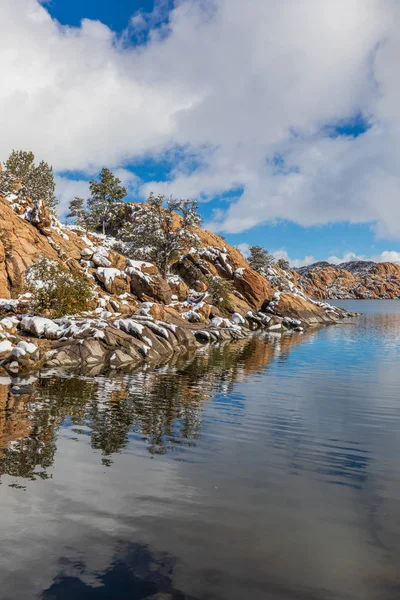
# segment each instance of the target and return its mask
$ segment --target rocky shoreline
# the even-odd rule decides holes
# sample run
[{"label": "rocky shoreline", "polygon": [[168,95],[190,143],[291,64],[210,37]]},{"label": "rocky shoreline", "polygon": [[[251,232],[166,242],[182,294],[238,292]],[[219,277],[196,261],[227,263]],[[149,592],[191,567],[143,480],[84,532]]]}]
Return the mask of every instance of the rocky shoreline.
[{"label": "rocky shoreline", "polygon": [[[5,373],[16,374],[44,369],[77,370],[87,370],[132,369],[144,364],[155,366],[168,362],[175,355],[183,355],[193,352],[204,345],[234,342],[249,337],[255,332],[264,332],[270,335],[301,335],[305,329],[323,325],[319,320],[314,323],[311,315],[303,319],[275,314],[272,301],[265,307],[265,311],[249,312],[245,317],[236,312],[229,318],[215,317],[208,325],[188,323],[179,318],[170,317],[168,321],[157,319],[148,314],[136,314],[123,318],[105,319],[94,316],[54,319],[38,316],[16,314],[0,319],[0,369]],[[344,310],[326,305],[326,324],[335,324],[355,315]],[[142,309],[150,308],[146,302]]]},{"label": "rocky shoreline", "polygon": [[[16,374],[44,369],[83,370],[133,369],[143,364],[156,365],[170,361],[176,356],[193,352],[205,345],[234,342],[248,337],[257,331],[264,331],[271,335],[300,335],[308,328],[338,323],[352,314],[319,300],[312,300],[297,280],[298,274],[273,265],[260,271],[253,270],[239,251],[217,235],[196,226],[191,233],[194,244],[183,248],[174,257],[163,276],[156,264],[140,259],[129,258],[121,242],[111,235],[103,235],[60,223],[46,208],[43,203],[33,203],[17,180],[11,179],[12,191],[0,192],[0,368],[3,374]],[[58,310],[56,299],[37,310],[33,294],[54,280],[54,274],[46,279],[38,265],[44,264],[56,273],[63,273],[64,290],[70,287],[74,277],[90,286],[90,296],[84,308]],[[120,206],[132,215],[137,208],[135,204],[124,203]],[[64,314],[77,310],[77,315],[54,318],[56,314]]]}]

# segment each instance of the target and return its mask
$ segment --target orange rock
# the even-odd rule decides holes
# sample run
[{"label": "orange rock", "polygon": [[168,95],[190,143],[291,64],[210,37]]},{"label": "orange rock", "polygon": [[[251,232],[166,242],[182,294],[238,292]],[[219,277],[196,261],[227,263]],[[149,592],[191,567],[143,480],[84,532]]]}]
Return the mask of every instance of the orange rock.
[{"label": "orange rock", "polygon": [[300,297],[289,294],[281,294],[279,302],[275,311],[283,316],[285,316],[300,319],[303,324],[314,325],[329,323],[333,320],[328,316],[324,310],[317,305],[307,301]]},{"label": "orange rock", "polygon": [[196,312],[202,316],[206,320],[208,320],[210,316],[211,310],[211,306],[208,304],[204,303],[200,308],[198,308]]},{"label": "orange rock", "polygon": [[243,272],[239,275],[234,274],[234,284],[236,289],[245,299],[253,309],[259,310],[266,299],[270,299],[275,291],[267,279],[247,266],[242,266]]},{"label": "orange rock", "polygon": [[392,263],[374,263],[361,261],[356,263],[347,263],[337,266],[326,263],[311,265],[306,268],[299,269],[299,273],[295,274],[297,285],[300,285],[307,295],[317,299],[336,298],[369,298],[373,299],[382,298],[396,298],[400,296],[400,265]]},{"label": "orange rock", "polygon": [[171,289],[173,295],[176,295],[179,301],[184,301],[188,299],[189,293],[189,287],[185,282],[180,279],[176,278],[168,279],[168,283]]},{"label": "orange rock", "polygon": [[152,316],[154,319],[159,320],[165,320],[166,316],[165,306],[159,304],[153,303],[148,312],[148,314]]}]

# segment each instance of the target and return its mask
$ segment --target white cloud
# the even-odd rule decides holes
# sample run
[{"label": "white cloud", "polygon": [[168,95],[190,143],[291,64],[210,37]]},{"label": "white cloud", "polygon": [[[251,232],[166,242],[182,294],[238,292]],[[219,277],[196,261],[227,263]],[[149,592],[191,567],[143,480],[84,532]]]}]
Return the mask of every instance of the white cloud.
[{"label": "white cloud", "polygon": [[294,258],[290,258],[286,250],[284,249],[280,249],[278,250],[272,251],[272,255],[278,260],[282,258],[289,261],[290,265],[295,268],[312,264],[316,262],[315,256],[307,256],[302,259]]},{"label": "white cloud", "polygon": [[[378,236],[400,238],[400,84],[395,76],[400,48],[399,5],[395,0],[339,0],[335,2],[252,0],[244,6],[242,0],[182,0],[170,14],[168,25],[151,29],[142,47],[128,46],[129,30],[119,39],[103,24],[85,19],[79,28],[62,27],[50,18],[45,6],[34,0],[2,0],[0,7],[0,33],[2,41],[2,85],[0,89],[0,112],[3,116],[0,155],[4,158],[13,147],[34,149],[39,158],[46,158],[59,171],[80,169],[92,174],[100,167],[123,168],[132,158],[158,156],[175,148],[183,148],[183,160],[176,166],[168,183],[155,181],[142,187],[143,196],[151,189],[179,195],[211,197],[231,189],[243,189],[243,195],[214,220],[213,228],[236,233],[265,221],[289,219],[306,226],[339,221],[373,223]],[[363,111],[373,127],[360,138],[328,138],[321,134],[321,127]],[[136,15],[130,26],[137,33],[156,22],[157,16]],[[279,174],[271,159],[279,153],[292,171]]]},{"label": "white cloud", "polygon": [[291,258],[285,248],[271,252],[276,259],[283,258],[289,261],[290,265],[295,268],[310,265],[321,260],[325,260],[330,263],[337,265],[344,262],[359,261],[371,261],[379,263],[382,262],[391,262],[400,263],[400,252],[394,251],[383,251],[382,253],[375,255],[362,255],[352,252],[346,252],[343,256],[339,257],[335,255],[330,256],[325,259],[317,259],[313,256],[307,256],[303,258]]},{"label": "white cloud", "polygon": [[[287,251],[283,248],[277,250],[271,251],[271,253],[277,261],[281,258],[289,261],[292,267],[296,268],[298,267],[315,263],[318,260],[311,256],[307,256],[302,259],[290,258]],[[242,254],[246,258],[248,258],[250,254],[250,244],[246,243],[240,243],[235,246]]]},{"label": "white cloud", "polygon": [[236,247],[242,254],[245,258],[248,258],[250,254],[250,245],[247,243],[240,243],[236,245]]},{"label": "white cloud", "polygon": [[353,252],[349,252],[345,253],[342,257],[332,256],[328,257],[328,262],[335,264],[339,264],[345,262],[356,261],[360,260],[365,261],[371,261],[380,263],[383,262],[391,262],[400,263],[400,252],[394,251],[384,251],[377,255],[360,255]]},{"label": "white cloud", "polygon": [[70,179],[57,176],[55,177],[56,183],[56,190],[59,201],[58,213],[64,217],[67,214],[70,200],[76,197],[88,198],[89,192],[89,182],[87,181]]}]

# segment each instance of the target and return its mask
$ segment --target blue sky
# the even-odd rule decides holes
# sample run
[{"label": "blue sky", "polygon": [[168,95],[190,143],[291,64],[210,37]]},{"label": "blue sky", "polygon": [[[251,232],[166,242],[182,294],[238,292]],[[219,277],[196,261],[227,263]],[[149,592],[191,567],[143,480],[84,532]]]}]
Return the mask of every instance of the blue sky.
[{"label": "blue sky", "polygon": [[83,18],[98,20],[106,24],[115,31],[121,31],[125,29],[131,17],[138,11],[150,12],[154,9],[154,4],[153,0],[67,0],[51,0],[48,4],[48,9],[52,16],[64,24],[78,26]]},{"label": "blue sky", "polygon": [[28,147],[54,165],[63,209],[74,195],[87,194],[87,182],[105,165],[117,171],[129,189],[129,199],[144,199],[149,191],[199,198],[204,222],[234,245],[260,244],[297,264],[330,258],[336,262],[353,257],[400,260],[400,151],[400,88],[390,73],[397,68],[399,7],[395,1],[366,3],[362,0],[325,3],[315,0],[281,3],[270,0],[252,0],[243,11],[243,0],[113,0],[4,0],[0,12],[0,33],[4,42],[18,50],[3,55],[2,63],[9,82],[0,98],[1,113],[9,115],[0,143],[1,157],[16,145]]}]

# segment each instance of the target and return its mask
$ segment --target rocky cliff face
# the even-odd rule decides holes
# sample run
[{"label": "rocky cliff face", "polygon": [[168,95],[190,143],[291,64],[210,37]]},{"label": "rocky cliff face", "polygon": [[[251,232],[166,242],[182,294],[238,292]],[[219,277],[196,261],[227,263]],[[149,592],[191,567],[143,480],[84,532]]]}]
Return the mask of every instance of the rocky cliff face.
[{"label": "rocky cliff face", "polygon": [[392,299],[400,297],[400,265],[393,263],[376,263],[369,261],[353,261],[337,265],[332,265],[326,262],[321,262],[297,269],[295,275],[297,284],[312,298],[321,299]]}]

